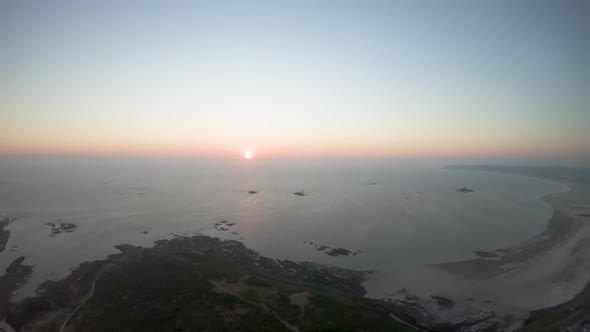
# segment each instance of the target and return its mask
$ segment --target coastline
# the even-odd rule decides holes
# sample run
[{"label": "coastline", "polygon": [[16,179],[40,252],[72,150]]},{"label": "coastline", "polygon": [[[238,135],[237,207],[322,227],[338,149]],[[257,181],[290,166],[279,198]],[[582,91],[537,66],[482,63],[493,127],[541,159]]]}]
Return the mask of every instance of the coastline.
[{"label": "coastline", "polygon": [[[561,308],[582,296],[590,294],[588,283],[590,279],[590,215],[590,185],[585,178],[578,179],[570,177],[564,178],[560,176],[544,176],[522,170],[516,172],[512,170],[508,173],[525,176],[530,176],[557,182],[568,187],[565,191],[550,193],[539,197],[542,201],[551,206],[553,212],[544,231],[528,240],[516,245],[494,250],[488,255],[472,259],[431,265],[435,269],[463,279],[468,285],[461,294],[465,296],[486,296],[493,299],[491,305],[479,307],[484,310],[493,310],[510,314],[514,323],[512,328],[524,327],[525,331],[531,321],[542,316],[534,312],[548,313],[551,307]],[[495,171],[487,169],[473,169],[479,171]],[[572,315],[582,315],[575,310]],[[541,323],[534,328],[543,328]],[[511,296],[501,296],[502,292]]]},{"label": "coastline", "polygon": [[361,284],[368,272],[353,270],[307,262],[280,261],[262,256],[237,241],[220,239],[204,235],[192,235],[157,241],[152,248],[124,245],[117,246],[119,252],[101,260],[83,263],[63,280],[43,282],[36,296],[27,298],[15,305],[6,317],[6,323],[16,330],[102,331],[125,330],[258,330],[262,326],[265,330],[282,331],[336,330],[399,331],[414,331],[413,325],[399,318],[395,308],[384,302],[362,298],[364,290]]},{"label": "coastline", "polygon": [[587,225],[583,223],[582,217],[574,216],[564,211],[573,196],[578,195],[579,191],[587,193],[590,188],[585,188],[580,190],[578,186],[569,184],[568,189],[564,191],[546,194],[538,198],[550,206],[553,212],[544,230],[540,233],[525,241],[515,245],[502,248],[496,248],[502,253],[487,257],[479,257],[468,260],[452,262],[432,264],[431,266],[437,267],[449,272],[458,273],[470,278],[485,278],[497,273],[507,272],[513,269],[512,264],[526,262],[553,249],[564,242],[570,240],[572,235]]},{"label": "coastline", "polygon": [[[515,331],[531,321],[531,312],[561,304],[575,298],[582,292],[587,292],[590,299],[590,288],[586,286],[590,276],[590,245],[590,182],[569,177],[565,179],[560,176],[540,176],[522,171],[509,173],[516,175],[534,177],[564,185],[563,190],[539,195],[538,199],[551,207],[551,213],[543,229],[518,244],[493,249],[474,251],[474,258],[411,267],[387,272],[385,276],[376,276],[365,283],[370,297],[382,299],[400,307],[403,313],[415,319],[421,326],[438,331]],[[381,289],[380,280],[385,278],[402,286],[397,291]],[[492,171],[487,167],[482,171]],[[468,168],[477,171],[483,170]]]},{"label": "coastline", "polygon": [[[33,272],[33,267],[23,263],[25,259],[25,256],[19,256],[7,267],[3,275],[0,276],[0,329],[2,329],[5,317],[15,304],[12,301],[12,296],[15,290],[19,288],[26,282]],[[14,221],[14,218],[4,217],[0,219],[0,253],[3,252],[10,236],[10,231],[5,228]]]},{"label": "coastline", "polygon": [[[362,278],[351,270],[342,269],[326,270],[320,264],[309,265],[303,262],[277,261],[278,267],[270,263],[273,268],[259,275],[267,282],[278,283],[275,289],[283,289],[288,280],[308,283],[302,288],[311,291],[318,290],[317,280],[310,283],[300,278],[315,270],[321,278],[346,274],[347,285],[353,286],[344,290],[348,299],[360,299],[364,304],[357,307],[372,313],[373,306],[386,310],[386,316],[411,329],[418,326],[440,331],[461,331],[505,330],[527,321],[531,310],[540,312],[531,316],[544,316],[548,309],[537,310],[556,304],[559,311],[585,292],[590,299],[590,288],[584,287],[590,278],[590,256],[590,198],[590,184],[573,181],[564,182],[551,178],[541,178],[567,186],[564,190],[541,195],[537,197],[552,208],[552,213],[543,231],[527,240],[513,246],[491,250],[488,255],[466,260],[427,265],[424,271],[405,269],[399,272],[428,274],[428,282],[442,284],[450,280],[459,291],[441,288],[433,292],[431,284],[423,283],[426,294],[420,294],[420,299],[411,289],[400,291],[401,301],[361,297],[367,289],[363,281],[372,274],[365,274]],[[110,264],[116,261],[119,268],[125,270],[126,259],[133,257],[136,249],[150,255],[154,253],[166,255],[165,259],[175,261],[186,253],[194,255],[191,260],[201,260],[203,248],[197,250],[191,245],[185,247],[187,239],[173,239],[155,243],[181,244],[185,253],[169,252],[173,247],[141,248],[125,245],[116,247],[123,253],[88,264]],[[243,287],[241,279],[245,274],[259,269],[258,263],[267,259],[256,254],[242,256],[246,248],[225,247],[216,242],[211,246],[217,248],[212,255],[228,250],[251,261],[252,267],[235,275],[235,281],[228,282],[217,278],[209,279],[208,283],[224,285],[229,295],[236,294],[239,301],[243,294],[233,292],[234,287]],[[61,298],[67,290],[66,285],[78,284],[75,299],[82,301],[86,296],[94,298],[93,285],[102,286],[103,279],[95,278],[93,282],[72,279],[48,282],[43,289],[50,284],[56,298]],[[49,311],[62,315],[64,309],[69,308],[69,315],[76,316],[75,303],[63,303]],[[22,277],[26,279],[26,266],[22,264],[23,257],[16,261],[15,271],[23,271]],[[277,279],[276,276],[290,270],[299,271],[294,279],[292,275]],[[84,265],[79,268],[77,273],[97,271],[88,268],[93,265]],[[67,316],[61,317],[55,323],[68,325]],[[26,324],[28,314],[23,313],[21,324]],[[300,294],[289,288],[290,295]],[[49,298],[36,298],[41,301],[49,301]],[[93,309],[85,305],[80,310]],[[23,303],[13,304],[9,306],[21,306]],[[539,176],[519,173],[516,175]],[[262,294],[267,291],[258,289]]]}]

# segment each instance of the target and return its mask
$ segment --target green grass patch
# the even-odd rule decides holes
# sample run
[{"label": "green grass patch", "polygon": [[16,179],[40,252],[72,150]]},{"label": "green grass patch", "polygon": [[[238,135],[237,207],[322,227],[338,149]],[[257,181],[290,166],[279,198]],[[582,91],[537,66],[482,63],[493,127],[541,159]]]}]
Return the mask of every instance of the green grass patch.
[{"label": "green grass patch", "polygon": [[264,287],[269,287],[273,286],[272,283],[260,277],[256,276],[250,276],[243,282],[246,284],[251,286]]},{"label": "green grass patch", "polygon": [[532,317],[527,320],[521,331],[533,331],[537,330],[541,328],[547,327],[560,322],[575,314],[576,311],[569,309],[563,309],[558,311],[552,312],[545,312],[540,314],[536,317]]},{"label": "green grass patch", "polygon": [[240,294],[240,295],[246,299],[254,302],[258,301],[259,296],[258,292],[254,289],[248,289],[244,291]]}]

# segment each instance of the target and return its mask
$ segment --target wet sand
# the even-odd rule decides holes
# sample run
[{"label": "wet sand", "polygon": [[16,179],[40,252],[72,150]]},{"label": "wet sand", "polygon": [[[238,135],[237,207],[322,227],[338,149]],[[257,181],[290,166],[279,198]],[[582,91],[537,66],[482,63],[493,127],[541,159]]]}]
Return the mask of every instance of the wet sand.
[{"label": "wet sand", "polygon": [[[447,271],[460,274],[472,278],[484,278],[495,274],[514,270],[513,264],[521,264],[540,256],[574,239],[574,235],[584,231],[590,223],[581,215],[579,207],[590,201],[590,186],[584,185],[573,185],[568,191],[545,195],[540,199],[553,207],[553,214],[547,226],[546,230],[537,236],[523,243],[513,247],[501,248],[503,253],[496,257],[484,258],[479,258],[471,260],[434,265]],[[586,209],[590,210],[590,206]]]},{"label": "wet sand", "polygon": [[[492,310],[510,314],[517,320],[525,319],[531,311],[556,305],[568,301],[584,290],[590,277],[590,220],[584,216],[590,209],[590,185],[583,183],[570,183],[564,183],[571,189],[561,192],[546,195],[540,198],[553,208],[553,214],[544,232],[521,244],[498,251],[497,257],[481,257],[470,260],[431,265],[436,270],[442,271],[450,276],[457,277],[456,282],[462,282],[460,289],[449,290],[445,294],[454,299],[470,299],[462,304],[484,310]],[[486,299],[487,302],[473,301],[473,299]]]}]

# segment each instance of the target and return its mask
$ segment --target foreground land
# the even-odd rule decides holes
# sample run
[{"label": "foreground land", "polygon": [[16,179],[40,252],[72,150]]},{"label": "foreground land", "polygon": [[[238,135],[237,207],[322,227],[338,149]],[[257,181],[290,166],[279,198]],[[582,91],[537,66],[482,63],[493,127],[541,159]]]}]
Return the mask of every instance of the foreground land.
[{"label": "foreground land", "polygon": [[200,235],[158,241],[152,249],[125,245],[117,246],[121,253],[111,255],[106,259],[83,264],[64,280],[46,282],[40,288],[36,297],[26,299],[12,308],[5,320],[13,329],[21,331],[202,331],[234,330],[279,331],[341,331],[350,330],[395,331],[415,330],[412,326],[398,317],[394,307],[387,303],[363,298],[364,290],[361,285],[366,273],[310,263],[279,261],[263,257],[236,241],[222,241],[216,238]]}]

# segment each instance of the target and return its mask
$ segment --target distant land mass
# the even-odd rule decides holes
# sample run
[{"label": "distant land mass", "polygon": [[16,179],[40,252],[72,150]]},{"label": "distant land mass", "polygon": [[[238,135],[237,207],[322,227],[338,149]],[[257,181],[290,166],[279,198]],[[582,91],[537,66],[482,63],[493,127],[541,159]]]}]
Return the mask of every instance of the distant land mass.
[{"label": "distant land mass", "polygon": [[495,165],[448,165],[446,169],[466,170],[496,172],[517,174],[522,175],[534,176],[545,179],[554,180],[560,182],[572,182],[590,184],[590,168],[560,167],[534,166],[517,166]]}]

